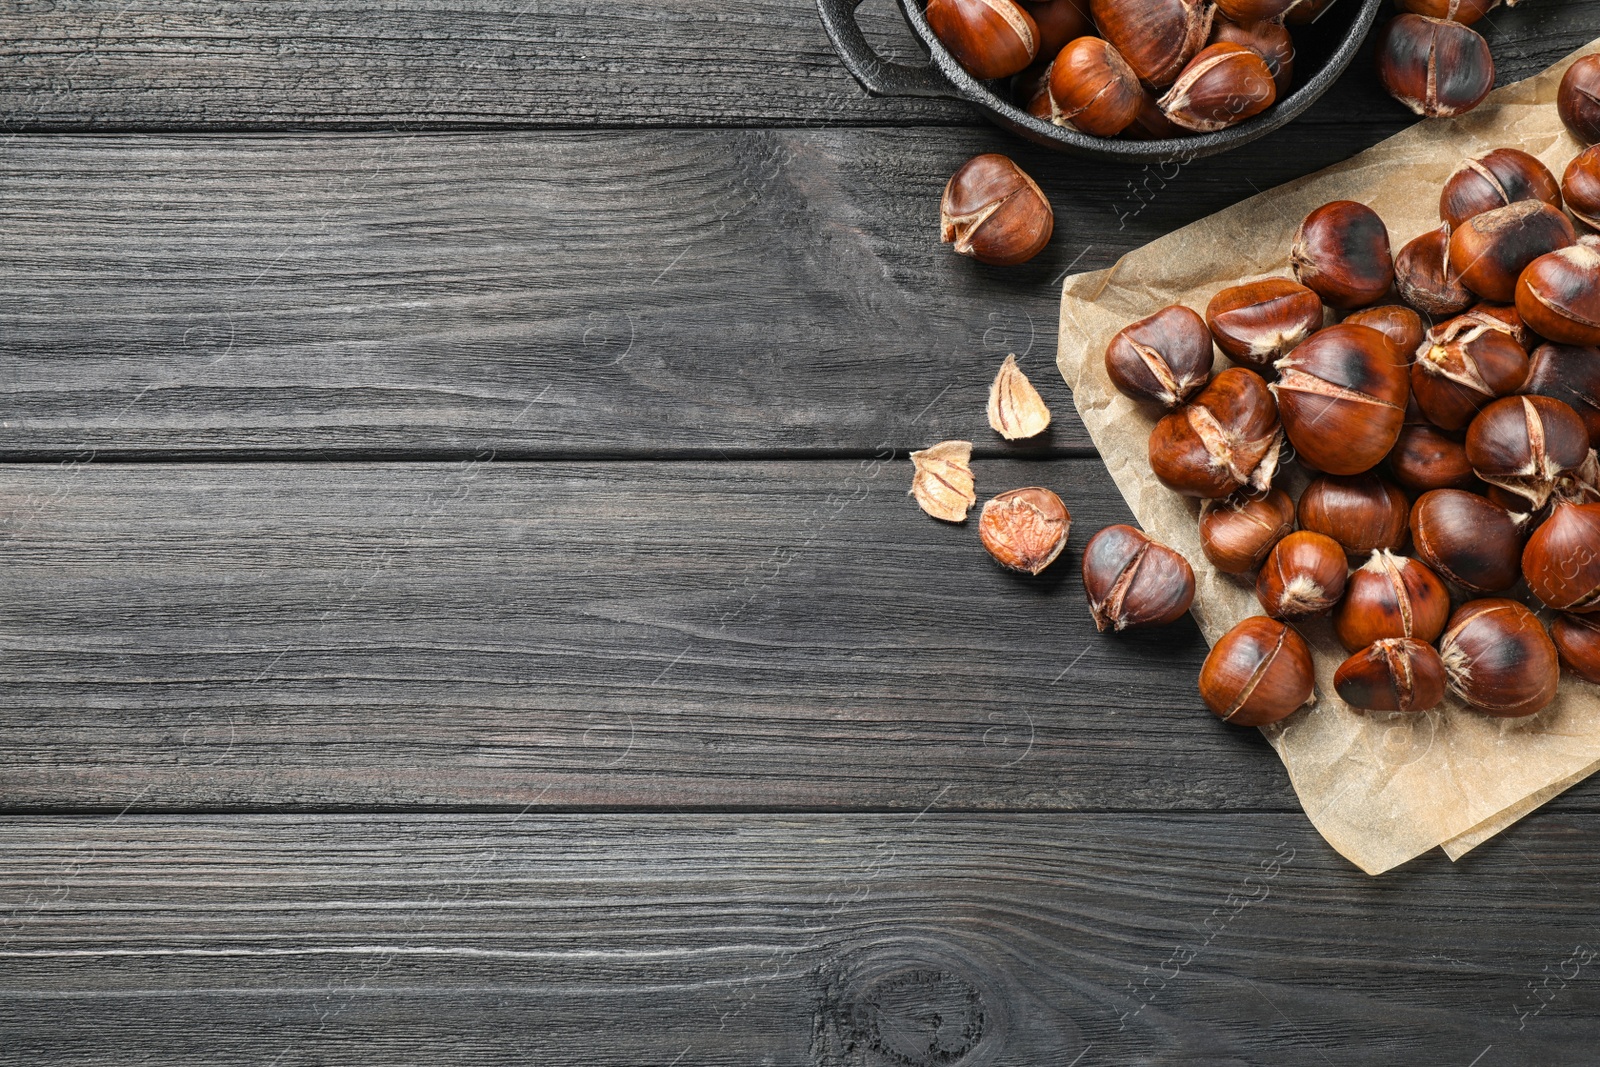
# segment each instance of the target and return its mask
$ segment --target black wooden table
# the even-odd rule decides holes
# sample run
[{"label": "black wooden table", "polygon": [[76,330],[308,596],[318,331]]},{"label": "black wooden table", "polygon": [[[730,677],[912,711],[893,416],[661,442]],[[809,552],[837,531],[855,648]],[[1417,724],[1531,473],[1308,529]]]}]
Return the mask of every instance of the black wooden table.
[{"label": "black wooden table", "polygon": [[[0,415],[0,1063],[754,1065],[1434,1064],[1484,1067],[1600,1063],[1600,785],[1585,783],[1454,866],[1438,852],[1372,880],[1321,843],[1265,743],[1204,713],[1192,684],[1205,647],[1192,625],[1114,639],[1095,635],[1071,566],[1032,582],[1000,574],[965,530],[936,525],[908,502],[906,450],[952,436],[978,440],[980,491],[1041,482],[1063,493],[1083,533],[1128,516],[1053,371],[1058,282],[1253,193],[1345,158],[1408,124],[1359,59],[1335,91],[1287,131],[1228,156],[1172,170],[1085,164],[1018,144],[949,102],[868,100],[844,75],[804,0],[319,0],[315,3],[20,0],[4,5],[0,198],[4,408]],[[1034,264],[1002,272],[959,259],[937,243],[937,195],[962,160],[1006,150],[1042,181],[1058,212],[1057,239]],[[1489,20],[1502,82],[1532,74],[1600,32],[1600,1],[1530,0]],[[982,420],[988,380],[1006,352],[1018,353],[1058,418],[1044,444],[1001,448]],[[862,14],[884,50],[913,51],[889,4],[873,0]]]}]

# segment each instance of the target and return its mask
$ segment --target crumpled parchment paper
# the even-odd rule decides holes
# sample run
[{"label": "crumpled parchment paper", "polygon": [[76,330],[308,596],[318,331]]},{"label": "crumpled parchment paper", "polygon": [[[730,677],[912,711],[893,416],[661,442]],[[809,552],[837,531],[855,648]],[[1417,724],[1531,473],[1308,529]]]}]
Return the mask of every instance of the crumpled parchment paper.
[{"label": "crumpled parchment paper", "polygon": [[[1497,90],[1477,110],[1456,119],[1424,121],[1335,167],[1263,193],[1128,254],[1111,268],[1066,279],[1062,295],[1058,362],[1079,412],[1117,485],[1144,529],[1189,558],[1198,579],[1193,613],[1210,643],[1238,621],[1260,612],[1251,583],[1213,570],[1201,552],[1196,521],[1198,505],[1162,487],[1148,469],[1147,438],[1154,420],[1112,388],[1103,368],[1105,346],[1118,329],[1169,304],[1184,304],[1201,313],[1218,288],[1264,276],[1290,276],[1287,253],[1303,216],[1325,202],[1346,198],[1370,205],[1386,220],[1394,248],[1437,225],[1438,193],[1458,163],[1498,147],[1517,147],[1539,157],[1558,178],[1581,146],[1561,126],[1554,104],[1559,79],[1574,58],[1600,50],[1599,39],[1537,76]],[[1418,716],[1360,713],[1344,705],[1333,692],[1332,673],[1346,656],[1325,619],[1300,627],[1315,653],[1318,701],[1263,731],[1281,757],[1308,817],[1335,849],[1370,874],[1381,873],[1438,845],[1456,859],[1600,767],[1600,689],[1567,675],[1554,705],[1527,719],[1495,719],[1454,703]]]}]

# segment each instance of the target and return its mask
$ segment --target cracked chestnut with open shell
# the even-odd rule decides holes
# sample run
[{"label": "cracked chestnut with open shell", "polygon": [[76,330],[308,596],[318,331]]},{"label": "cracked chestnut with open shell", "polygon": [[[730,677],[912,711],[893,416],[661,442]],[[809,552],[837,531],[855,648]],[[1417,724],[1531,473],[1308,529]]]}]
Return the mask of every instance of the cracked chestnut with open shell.
[{"label": "cracked chestnut with open shell", "polygon": [[1525,350],[1507,333],[1461,315],[1434,329],[1416,351],[1410,374],[1412,394],[1421,410],[1434,425],[1446,430],[1463,430],[1486,404],[1516,392],[1526,379],[1529,363]]},{"label": "cracked chestnut with open shell", "polygon": [[1504,717],[1519,717],[1537,713],[1554,699],[1559,681],[1558,652],[1535,613],[1519,602],[1499,597],[1466,602],[1452,615],[1439,645],[1449,690],[1466,703],[1489,714]]},{"label": "cracked chestnut with open shell", "polygon": [[941,202],[941,241],[954,245],[956,251],[986,264],[1001,266],[1020,264],[1032,258],[1047,245],[1053,230],[1053,214],[1047,198],[1037,184],[1008,157],[990,152],[970,159],[948,180]]},{"label": "cracked chestnut with open shell", "polygon": [[1194,597],[1195,585],[1193,570],[1181,554],[1128,525],[1116,525],[1100,530],[1085,547],[1081,571],[1092,616],[1099,632],[1171,623],[1188,611]]},{"label": "cracked chestnut with open shell", "polygon": [[1444,701],[1446,686],[1445,668],[1439,653],[1429,643],[1409,638],[1387,638],[1375,642],[1350,656],[1337,670],[1334,677],[1335,692],[1351,707],[1363,710],[1400,712],[1421,712],[1437,706]]},{"label": "cracked chestnut with open shell", "polygon": [[1379,463],[1395,444],[1402,426],[1410,386],[1404,359],[1397,356],[1386,335],[1369,326],[1342,323],[1320,330],[1275,364],[1280,376],[1273,386],[1284,431],[1301,461],[1325,473],[1346,475],[1362,473]]},{"label": "cracked chestnut with open shell", "polygon": [[1385,638],[1414,638],[1427,642],[1435,641],[1444,630],[1450,611],[1450,597],[1446,586],[1426,565],[1417,560],[1380,550],[1372,555],[1365,565],[1351,574],[1346,581],[1345,593],[1334,615],[1334,631],[1346,649],[1353,652]]},{"label": "cracked chestnut with open shell", "polygon": [[1213,338],[1205,322],[1194,310],[1174,304],[1124,328],[1115,335],[1107,348],[1105,362],[1108,375],[1116,388],[1131,399],[1155,404],[1169,411],[1188,401],[1207,384],[1213,361]]},{"label": "cracked chestnut with open shell", "polygon": [[1251,370],[1232,367],[1222,372],[1188,404],[1158,421],[1148,440],[1151,469],[1165,486],[1183,495],[1207,498],[1220,498],[1247,487],[1264,492],[1276,474],[1281,441],[1277,407],[1265,382]]},{"label": "cracked chestnut with open shell", "polygon": [[1285,278],[1269,278],[1222,289],[1208,303],[1205,320],[1219,348],[1232,360],[1256,370],[1265,370],[1322,326],[1324,314],[1320,297],[1307,287]]},{"label": "cracked chestnut with open shell", "polygon": [[1480,479],[1528,501],[1530,511],[1544,507],[1560,475],[1578,467],[1589,455],[1588,429],[1574,410],[1563,402],[1544,396],[1514,396],[1498,400],[1484,408],[1469,425],[1465,441],[1466,455]]}]

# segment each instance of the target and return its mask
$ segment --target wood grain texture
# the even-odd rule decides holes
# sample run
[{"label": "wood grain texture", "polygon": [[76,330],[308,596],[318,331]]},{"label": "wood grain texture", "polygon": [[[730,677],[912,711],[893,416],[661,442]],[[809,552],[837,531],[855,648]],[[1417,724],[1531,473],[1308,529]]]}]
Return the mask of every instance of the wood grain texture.
[{"label": "wood grain texture", "polygon": [[1595,956],[1598,817],[1540,815],[1454,868],[1437,853],[1377,881],[1330,853],[1300,816],[953,816],[934,811],[894,816],[127,817],[0,820],[0,1047],[20,1063],[373,1064],[439,1058],[461,1064],[664,1064],[919,1067],[942,1065],[1389,1065],[1400,1063],[1539,1065],[1589,1062],[1600,995]]}]

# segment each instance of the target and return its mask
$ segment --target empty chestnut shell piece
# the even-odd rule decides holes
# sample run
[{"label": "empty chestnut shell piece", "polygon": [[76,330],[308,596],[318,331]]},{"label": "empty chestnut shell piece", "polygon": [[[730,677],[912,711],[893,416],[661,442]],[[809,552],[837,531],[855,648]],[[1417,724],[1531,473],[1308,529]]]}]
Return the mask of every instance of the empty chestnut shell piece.
[{"label": "empty chestnut shell piece", "polygon": [[1220,638],[1206,658],[1199,675],[1199,691],[1207,707],[1223,721],[1242,726],[1263,726],[1282,719],[1310,701],[1314,690],[1314,677],[1310,650],[1299,634],[1283,623],[1262,615],[1244,619]]},{"label": "empty chestnut shell piece", "polygon": [[1060,498],[1051,490],[1039,487],[1029,487],[1005,492],[986,502],[980,515],[979,528],[980,539],[986,550],[1001,564],[1011,570],[1037,575],[1051,564],[1064,549],[1070,531],[1071,517]]},{"label": "empty chestnut shell piece", "polygon": [[1230,368],[1218,374],[1191,403],[1159,420],[1149,437],[1149,454],[1152,470],[1164,485],[1184,495],[1206,498],[1224,497],[1245,487],[1265,492],[1276,473],[1281,442],[1276,405],[1265,382],[1254,372],[1241,368]]},{"label": "empty chestnut shell piece", "polygon": [[1600,252],[1584,244],[1575,244],[1537,258],[1523,271],[1516,284],[1515,295],[1517,310],[1529,327],[1551,341],[1572,345],[1600,345]]},{"label": "empty chestnut shell piece", "polygon": [[1600,447],[1600,348],[1562,345],[1546,343],[1534,350],[1529,362],[1529,370],[1520,390],[1526,394],[1547,396],[1567,404],[1579,415],[1588,430],[1590,448]]},{"label": "empty chestnut shell piece", "polygon": [[1067,126],[1095,136],[1112,137],[1126,129],[1137,116],[1144,94],[1137,77],[1125,60],[1109,42],[1095,37],[1081,37],[1064,46],[1052,64],[1049,85],[1052,123]]},{"label": "empty chestnut shell piece", "polygon": [[1207,384],[1213,360],[1212,336],[1205,323],[1195,311],[1175,304],[1129,325],[1114,336],[1107,349],[1105,359],[1108,376],[1119,391],[1137,401],[1153,403],[1169,411],[1188,401]]},{"label": "empty chestnut shell piece", "polygon": [[1366,564],[1347,577],[1345,594],[1334,615],[1335,633],[1348,651],[1356,651],[1382,638],[1414,638],[1427,642],[1435,641],[1443,631],[1450,612],[1450,597],[1445,585],[1426,565],[1416,560],[1381,550],[1373,554]]},{"label": "empty chestnut shell piece", "polygon": [[1525,381],[1529,365],[1526,353],[1508,334],[1460,316],[1431,331],[1427,339],[1417,350],[1410,376],[1413,397],[1429,421],[1446,430],[1463,430],[1482,408],[1494,400],[1515,393]]},{"label": "empty chestnut shell piece", "polygon": [[1560,210],[1563,197],[1555,177],[1536,157],[1516,149],[1501,148],[1462,163],[1445,182],[1440,201],[1440,218],[1453,229],[1479,214],[1523,200],[1537,200]]},{"label": "empty chestnut shell piece", "polygon": [[1585,145],[1592,145],[1600,141],[1600,55],[1587,55],[1574,62],[1565,73],[1558,89],[1557,98],[1558,114],[1572,135]]},{"label": "empty chestnut shell piece", "polygon": [[1469,426],[1465,441],[1466,456],[1480,479],[1529,501],[1531,511],[1545,506],[1559,475],[1582,464],[1589,453],[1588,434],[1583,422],[1569,405],[1545,396],[1515,396],[1498,400],[1484,408]]},{"label": "empty chestnut shell piece", "polygon": [[1091,0],[1091,14],[1103,37],[1114,45],[1142,80],[1154,87],[1163,88],[1171,84],[1204,45],[1209,35],[1215,8],[1202,0]]},{"label": "empty chestnut shell piece", "polygon": [[987,264],[1000,266],[1020,264],[1032,258],[1047,245],[1053,230],[1053,213],[1047,199],[1036,183],[1008,157],[998,154],[983,154],[968,161],[948,180],[941,202],[941,241],[953,244],[957,252]]},{"label": "empty chestnut shell piece", "polygon": [[1515,297],[1518,278],[1526,267],[1541,256],[1574,243],[1576,233],[1564,213],[1537,200],[1519,202],[1474,216],[1452,232],[1448,261],[1467,288],[1488,300],[1509,304]]},{"label": "empty chestnut shell piece", "polygon": [[1362,556],[1380,549],[1397,550],[1403,548],[1407,537],[1410,502],[1399,488],[1369,472],[1352,476],[1323,475],[1313,479],[1303,491],[1298,504],[1298,518],[1300,528],[1330,536],[1352,557]]},{"label": "empty chestnut shell piece", "polygon": [[1398,712],[1419,712],[1438,706],[1444,700],[1446,685],[1444,665],[1438,652],[1426,642],[1405,638],[1382,639],[1351,656],[1335,671],[1334,684],[1336,693],[1350,707],[1363,710]]},{"label": "empty chestnut shell piece", "polygon": [[1414,550],[1419,558],[1442,577],[1472,592],[1484,593],[1508,590],[1519,580],[1523,540],[1520,515],[1516,516],[1481,496],[1454,488],[1426,492],[1413,504],[1409,526]]},{"label": "empty chestnut shell piece", "polygon": [[1585,680],[1600,685],[1600,617],[1593,616],[1559,615],[1551,622],[1550,633],[1561,663]]},{"label": "empty chestnut shell piece", "polygon": [[1453,613],[1438,647],[1445,667],[1448,690],[1468,704],[1491,715],[1510,717],[1532,715],[1553,701],[1559,682],[1559,663],[1556,648],[1535,614],[1519,602],[1497,597],[1467,602]]},{"label": "empty chestnut shell piece", "polygon": [[1291,265],[1298,280],[1318,294],[1329,306],[1347,310],[1370,305],[1383,297],[1394,283],[1394,269],[1388,232],[1382,220],[1370,207],[1349,200],[1331,202],[1312,211],[1301,224],[1291,249]]},{"label": "empty chestnut shell piece", "polygon": [[1278,100],[1284,98],[1291,89],[1295,51],[1291,34],[1281,22],[1269,19],[1237,22],[1228,17],[1217,17],[1214,22],[1211,38],[1212,43],[1220,41],[1241,45],[1252,49],[1261,55],[1273,77]]},{"label": "empty chestnut shell piece", "polygon": [[1600,504],[1581,504],[1558,502],[1550,515],[1530,536],[1522,556],[1523,573],[1530,589],[1541,602],[1554,609],[1579,614],[1600,610]]},{"label": "empty chestnut shell piece", "polygon": [[1476,477],[1466,456],[1464,447],[1457,437],[1426,422],[1405,424],[1387,460],[1389,472],[1396,482],[1406,490],[1418,494],[1441,488],[1469,489],[1476,484]]},{"label": "empty chestnut shell piece", "polygon": [[1386,305],[1364,309],[1350,314],[1342,321],[1349,324],[1369,326],[1380,331],[1388,338],[1400,359],[1409,358],[1423,342],[1426,334],[1422,319],[1415,310],[1399,305]]},{"label": "empty chestnut shell piece", "polygon": [[1158,103],[1162,111],[1171,122],[1185,129],[1198,132],[1214,132],[1254,116],[1269,107],[1276,100],[1276,84],[1264,58],[1250,47],[1219,41],[1202,49],[1189,63]]},{"label": "empty chestnut shell piece", "polygon": [[979,80],[988,80],[1012,76],[1026,68],[1038,53],[1039,33],[1032,18],[1015,0],[928,0],[925,13],[930,28],[961,66]]},{"label": "empty chestnut shell piece", "polygon": [[1329,474],[1359,474],[1375,466],[1393,447],[1404,419],[1410,381],[1403,361],[1397,358],[1386,336],[1371,327],[1343,323],[1320,330],[1276,363],[1280,378],[1273,387],[1285,432],[1302,462]]},{"label": "empty chestnut shell piece", "polygon": [[1591,146],[1573,159],[1566,168],[1562,182],[1562,190],[1568,210],[1581,221],[1593,229],[1600,230],[1600,147]]},{"label": "empty chestnut shell piece", "polygon": [[1402,298],[1418,310],[1435,317],[1452,315],[1467,309],[1475,300],[1474,294],[1464,286],[1448,262],[1449,226],[1444,226],[1423,234],[1409,242],[1402,248],[1395,261],[1395,285]]},{"label": "empty chestnut shell piece", "polygon": [[1397,0],[1396,5],[1401,11],[1471,25],[1499,4],[1500,0]]},{"label": "empty chestnut shell piece", "polygon": [[1495,76],[1494,60],[1485,41],[1475,30],[1452,21],[1405,13],[1393,19],[1383,30],[1377,46],[1377,67],[1381,83],[1393,98],[1424,118],[1460,115],[1476,107],[1493,88]]},{"label": "empty chestnut shell piece", "polygon": [[1085,547],[1082,574],[1091,612],[1099,631],[1170,623],[1183,615],[1190,608],[1195,588],[1193,570],[1181,554],[1128,525],[1113,525],[1098,532]]},{"label": "empty chestnut shell piece", "polygon": [[1348,567],[1344,550],[1336,541],[1322,534],[1303,530],[1291,533],[1282,539],[1271,549],[1257,579],[1256,590],[1258,598],[1267,614],[1278,619],[1295,620],[1325,613],[1338,603],[1344,592]]},{"label": "empty chestnut shell piece", "polygon": [[1199,520],[1202,551],[1213,566],[1224,573],[1241,574],[1257,570],[1275,544],[1294,529],[1295,507],[1289,496],[1280,489],[1273,488],[1264,493],[1241,493],[1219,500],[1207,500],[1202,504]]},{"label": "empty chestnut shell piece", "polygon": [[1220,349],[1232,360],[1257,370],[1264,370],[1321,327],[1323,320],[1321,298],[1309,288],[1284,278],[1269,278],[1264,280],[1228,287],[1218,292],[1207,305],[1206,321]]}]

